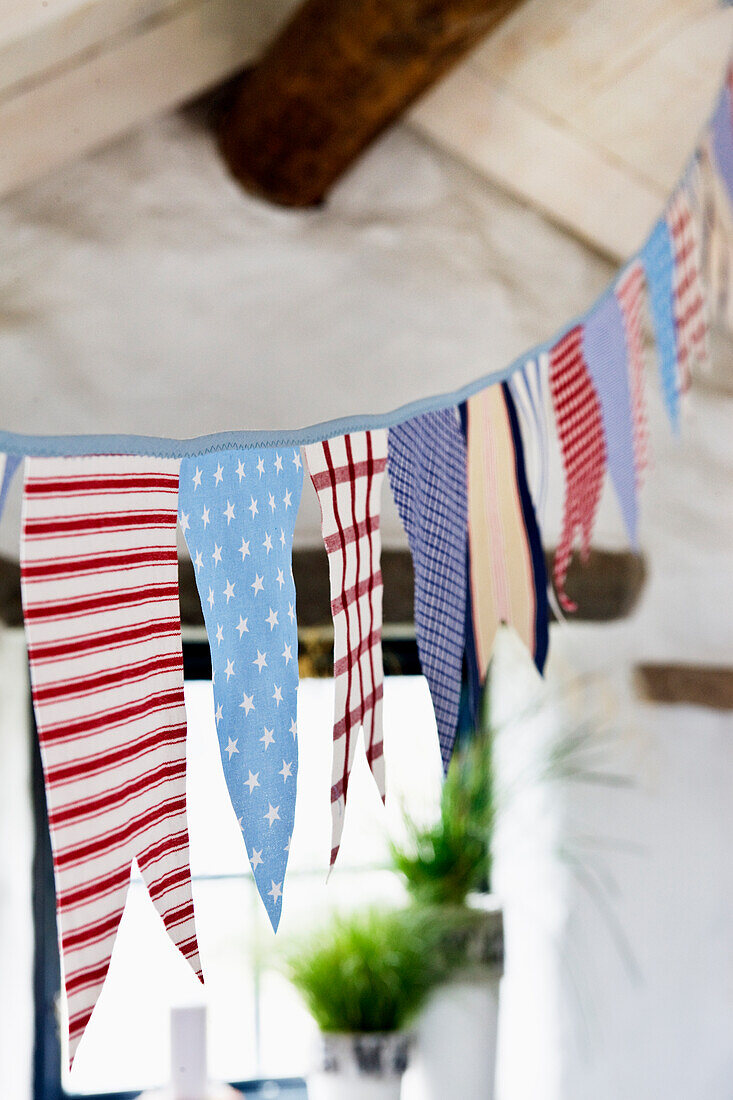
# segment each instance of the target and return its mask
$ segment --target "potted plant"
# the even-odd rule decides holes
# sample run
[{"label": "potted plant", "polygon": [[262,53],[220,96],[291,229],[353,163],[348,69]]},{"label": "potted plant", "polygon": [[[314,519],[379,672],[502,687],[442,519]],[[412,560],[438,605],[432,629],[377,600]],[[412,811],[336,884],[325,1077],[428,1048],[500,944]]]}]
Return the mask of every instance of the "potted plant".
[{"label": "potted plant", "polygon": [[291,951],[286,963],[288,976],[302,996],[322,1035],[319,1063],[308,1081],[309,1100],[398,1100],[412,1040],[409,1028],[434,987],[444,978],[444,957],[440,949],[446,935],[435,915],[413,908],[398,910],[375,909],[337,917]]},{"label": "potted plant", "polygon": [[401,874],[415,907],[441,915],[437,925],[443,929],[443,981],[434,989],[416,1025],[413,1067],[405,1087],[406,1100],[413,1096],[428,1100],[442,1100],[452,1094],[464,1100],[491,1100],[494,1093],[499,984],[503,965],[503,932],[501,912],[489,894],[491,867],[491,845],[496,815],[496,793],[493,774],[491,733],[487,728],[477,732],[455,751],[443,786],[439,819],[426,827],[407,818],[407,841],[391,848],[395,869]]}]

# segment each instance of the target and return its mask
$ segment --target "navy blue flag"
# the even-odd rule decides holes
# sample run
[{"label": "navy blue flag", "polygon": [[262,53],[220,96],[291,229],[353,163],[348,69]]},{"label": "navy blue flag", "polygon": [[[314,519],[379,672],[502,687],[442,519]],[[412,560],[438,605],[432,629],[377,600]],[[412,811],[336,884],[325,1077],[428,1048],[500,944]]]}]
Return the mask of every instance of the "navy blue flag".
[{"label": "navy blue flag", "polygon": [[280,920],[283,888],[293,827],[297,777],[297,707],[298,661],[295,590],[292,572],[292,538],[302,487],[303,470],[299,449],[239,450],[183,460],[180,467],[179,518],[194,566],[211,651],[216,728],[224,773],[234,812],[239,822],[255,882],[274,929]]},{"label": "navy blue flag", "polygon": [[467,518],[466,445],[456,408],[449,408],[415,417],[389,430],[387,468],[391,487],[408,539],[414,566],[415,605],[414,613],[417,642],[421,664],[429,685],[435,712],[444,767],[449,765],[455,741],[460,699],[465,630],[467,579]]}]

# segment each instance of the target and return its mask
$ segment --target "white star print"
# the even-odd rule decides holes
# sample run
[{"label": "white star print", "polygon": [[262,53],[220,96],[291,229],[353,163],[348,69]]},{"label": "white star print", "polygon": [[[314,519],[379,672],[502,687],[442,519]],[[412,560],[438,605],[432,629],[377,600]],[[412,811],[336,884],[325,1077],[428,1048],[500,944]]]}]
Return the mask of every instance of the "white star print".
[{"label": "white star print", "polygon": [[288,842],[284,848],[284,851],[289,854],[290,852],[291,846],[292,836],[289,836]]},{"label": "white star print", "polygon": [[216,640],[219,645],[223,642],[223,628],[221,624],[217,624],[216,636]]},{"label": "white star print", "polygon": [[269,533],[266,533],[265,539],[262,545],[266,549],[268,556],[270,552],[273,548],[271,536]]},{"label": "white star print", "polygon": [[293,603],[289,601],[289,605],[288,616],[291,623],[295,621],[295,612]]},{"label": "white star print", "polygon": [[236,472],[238,476],[240,484],[242,480],[246,475],[244,466],[241,459],[239,459],[237,467]]},{"label": "white star print", "polygon": [[223,480],[223,467],[218,463],[217,469],[214,475],[216,485],[220,484]]},{"label": "white star print", "polygon": [[215,716],[215,720],[217,727],[219,723],[223,717],[222,708],[222,704],[218,704],[216,709]]},{"label": "white star print", "polygon": [[285,534],[284,529],[281,528],[280,541],[281,546],[284,548],[286,543],[286,538]]},{"label": "white star print", "polygon": [[227,499],[227,506],[223,514],[227,520],[228,527],[231,521],[231,520],[235,518],[235,509],[233,504]]},{"label": "white star print", "polygon": [[258,648],[256,659],[252,663],[257,665],[260,672],[261,672],[263,667],[267,667],[266,654],[259,651]]},{"label": "white star print", "polygon": [[302,464],[299,451],[294,451],[293,463],[297,471],[301,469]]},{"label": "white star print", "polygon": [[269,625],[271,630],[272,631],[276,625],[279,625],[278,620],[278,613],[276,612],[270,607],[268,615],[265,620]]},{"label": "white star print", "polygon": [[259,779],[259,772],[253,774],[251,770],[249,770],[249,775],[248,779],[244,782],[244,786],[248,786],[250,795],[252,794],[253,789],[260,786]]},{"label": "white star print", "polygon": [[292,646],[289,644],[285,644],[284,651],[282,655],[287,666],[292,658]]},{"label": "white star print", "polygon": [[260,738],[260,742],[264,743],[265,752],[270,744],[274,743],[274,730],[264,727],[263,737]]},{"label": "white star print", "polygon": [[285,506],[286,510],[292,505],[292,492],[289,490],[287,490],[283,499],[283,502]]},{"label": "white star print", "polygon": [[187,513],[181,513],[180,522],[182,531],[185,532],[190,529],[189,514]]},{"label": "white star print", "polygon": [[204,564],[202,555],[201,551],[196,551],[195,559],[194,564],[197,569],[198,570],[202,569]]},{"label": "white star print", "polygon": [[290,731],[294,739],[296,738],[297,734],[297,724],[295,719],[293,718],[290,725]]},{"label": "white star print", "polygon": [[251,710],[255,709],[253,700],[254,696],[252,695],[248,696],[245,691],[243,693],[243,701],[239,705],[239,709],[245,709],[246,716],[247,714],[248,716]]},{"label": "white star print", "polygon": [[214,550],[212,554],[212,558],[214,562],[215,568],[217,564],[221,563],[222,559],[222,554],[221,547],[215,543]]},{"label": "white star print", "polygon": [[214,602],[214,595],[213,591],[211,587],[209,587],[208,601],[210,608],[213,608]]},{"label": "white star print", "polygon": [[237,747],[238,739],[233,740],[229,737],[228,743],[224,751],[228,753],[229,761],[234,753],[238,754],[238,749]]},{"label": "white star print", "polygon": [[279,809],[279,804],[277,807],[273,807],[271,803],[267,803],[269,804],[269,811],[263,816],[268,820],[270,828],[275,820],[280,820]]},{"label": "white star print", "polygon": [[242,543],[239,549],[239,551],[242,556],[242,561],[244,561],[247,556],[250,555],[250,543],[242,537]]},{"label": "white star print", "polygon": [[253,849],[251,858],[250,859],[251,866],[253,871],[255,871],[259,865],[263,864],[262,854],[262,850],[257,850]]},{"label": "white star print", "polygon": [[275,469],[278,474],[283,472],[283,467],[282,458],[280,454],[276,454],[276,459],[275,457],[274,463]]},{"label": "white star print", "polygon": [[262,575],[256,574],[255,579],[251,586],[254,591],[256,597],[257,593],[264,590],[263,579]]},{"label": "white star print", "polygon": [[274,496],[271,492],[268,495],[268,502],[272,512],[274,513],[276,509],[276,504]]},{"label": "white star print", "polygon": [[282,690],[280,686],[274,685],[274,692],[272,697],[278,707],[283,700],[282,695]]},{"label": "white star print", "polygon": [[273,903],[277,903],[277,902],[282,896],[282,882],[276,883],[271,879],[271,890],[267,894],[273,898]]},{"label": "white star print", "polygon": [[259,456],[257,464],[257,468],[260,478],[265,473],[265,469],[263,457]]},{"label": "white star print", "polygon": [[242,638],[243,633],[248,632],[248,619],[243,618],[240,614],[238,626],[235,628],[238,630],[240,639]]},{"label": "white star print", "polygon": [[226,678],[228,683],[230,679],[234,674],[234,660],[227,660],[225,671]]},{"label": "white star print", "polygon": [[283,766],[279,773],[283,777],[283,781],[286,782],[288,777],[292,777],[292,762],[288,763],[283,759]]},{"label": "white star print", "polygon": [[281,590],[285,582],[285,581],[282,569],[278,568],[276,580]]},{"label": "white star print", "polygon": [[201,486],[202,482],[201,481],[202,476],[202,472],[200,468],[196,467],[196,470],[193,479],[194,490]]},{"label": "white star print", "polygon": [[258,504],[254,497],[251,497],[251,503],[249,507],[248,505],[248,510],[250,510],[253,519],[256,514],[258,514]]},{"label": "white star print", "polygon": [[204,506],[202,514],[202,520],[205,529],[207,527],[210,521],[210,509]]},{"label": "white star print", "polygon": [[230,600],[234,595],[234,590],[236,582],[232,583],[227,579],[226,587],[223,594],[225,595],[227,603],[228,604]]}]

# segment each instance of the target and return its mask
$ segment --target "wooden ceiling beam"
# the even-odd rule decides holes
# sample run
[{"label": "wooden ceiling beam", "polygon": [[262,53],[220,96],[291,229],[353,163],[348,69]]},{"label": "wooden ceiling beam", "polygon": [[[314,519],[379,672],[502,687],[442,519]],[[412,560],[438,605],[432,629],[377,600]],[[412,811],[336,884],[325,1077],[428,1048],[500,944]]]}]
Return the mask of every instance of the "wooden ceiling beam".
[{"label": "wooden ceiling beam", "polygon": [[243,76],[221,132],[221,149],[234,176],[246,189],[276,203],[293,207],[309,207],[322,203],[329,190],[364,149],[417,98],[522,2],[518,0],[306,0],[267,50],[261,61]]}]

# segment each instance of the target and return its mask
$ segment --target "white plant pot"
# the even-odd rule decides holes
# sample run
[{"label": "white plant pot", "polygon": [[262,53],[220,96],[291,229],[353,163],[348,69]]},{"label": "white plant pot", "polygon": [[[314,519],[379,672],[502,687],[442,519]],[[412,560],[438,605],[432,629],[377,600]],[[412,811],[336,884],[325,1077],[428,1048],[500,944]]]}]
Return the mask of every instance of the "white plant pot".
[{"label": "white plant pot", "polygon": [[410,1068],[404,1081],[403,1100],[443,1100],[454,1097],[464,1100],[493,1100],[494,1094],[500,973],[498,969],[479,976],[452,981],[434,992],[415,1028],[415,1046]]},{"label": "white plant pot", "polygon": [[308,1100],[400,1100],[402,1080],[407,1063],[412,1037],[401,1033],[384,1034],[338,1035],[331,1034],[322,1036],[322,1049],[317,1068],[308,1078]]}]

